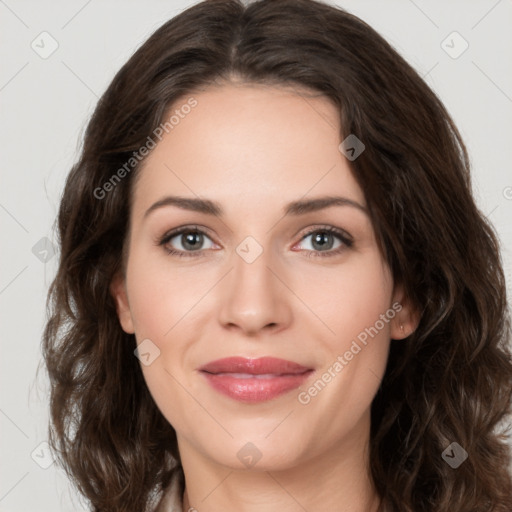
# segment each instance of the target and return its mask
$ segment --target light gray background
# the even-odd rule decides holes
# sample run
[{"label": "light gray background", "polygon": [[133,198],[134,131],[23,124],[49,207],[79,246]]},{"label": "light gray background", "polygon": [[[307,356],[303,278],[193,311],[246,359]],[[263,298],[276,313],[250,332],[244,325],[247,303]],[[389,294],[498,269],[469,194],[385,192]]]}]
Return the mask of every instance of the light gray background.
[{"label": "light gray background", "polygon": [[[55,240],[52,229],[65,177],[77,156],[81,135],[96,102],[116,72],[135,50],[157,27],[194,2],[153,0],[145,2],[102,0],[44,1],[0,0],[0,49],[1,159],[0,218],[2,237],[2,262],[0,266],[0,304],[2,319],[0,373],[0,512],[85,510],[68,484],[63,472],[53,464],[47,470],[40,467],[51,463],[50,453],[42,444],[46,435],[47,386],[44,372],[36,379],[36,370],[40,360],[40,338],[45,319],[45,296],[56,268],[57,258],[48,253],[44,264],[31,249],[44,237]],[[421,74],[442,99],[461,130],[472,159],[474,192],[481,209],[494,224],[501,238],[509,288],[512,283],[512,172],[512,0],[437,1],[417,0],[340,0],[335,3],[358,15],[381,33]],[[45,30],[58,42],[58,49],[45,60],[30,45],[48,50],[52,40],[39,35]],[[464,42],[457,36],[446,37],[456,30],[470,45],[458,58],[452,58],[444,49],[457,54]]]}]

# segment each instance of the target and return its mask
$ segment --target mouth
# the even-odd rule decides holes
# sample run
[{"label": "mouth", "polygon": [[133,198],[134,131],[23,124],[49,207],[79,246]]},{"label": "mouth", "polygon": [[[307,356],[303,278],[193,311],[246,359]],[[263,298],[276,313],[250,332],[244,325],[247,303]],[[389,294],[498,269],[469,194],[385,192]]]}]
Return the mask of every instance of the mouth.
[{"label": "mouth", "polygon": [[213,389],[235,400],[247,403],[255,403],[267,401],[275,398],[298,387],[313,373],[314,369],[306,367],[294,362],[270,357],[264,357],[257,359],[248,359],[240,357],[232,357],[213,361],[198,369]]}]

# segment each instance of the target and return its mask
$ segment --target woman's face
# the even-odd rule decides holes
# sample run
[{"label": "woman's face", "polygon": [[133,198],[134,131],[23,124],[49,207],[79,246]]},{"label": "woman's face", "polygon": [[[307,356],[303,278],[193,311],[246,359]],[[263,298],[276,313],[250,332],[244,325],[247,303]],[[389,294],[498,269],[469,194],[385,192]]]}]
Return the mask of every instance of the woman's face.
[{"label": "woman's face", "polygon": [[[394,290],[392,276],[378,249],[362,191],[352,175],[340,146],[338,111],[325,97],[305,98],[284,88],[229,84],[210,88],[193,96],[198,104],[179,120],[149,154],[134,189],[126,277],[114,280],[112,288],[123,330],[136,335],[143,373],[156,404],[177,432],[181,458],[194,457],[232,467],[287,468],[321,455],[346,456],[366,443],[369,433],[371,403],[385,370],[390,338],[404,338],[408,325],[405,305],[399,314],[401,296]],[[247,359],[247,365],[209,366],[210,374],[200,369],[210,362],[234,357]],[[282,364],[257,366],[251,360],[265,357],[276,358],[301,365],[299,369]],[[325,208],[315,208],[314,199],[337,196],[346,199]],[[214,202],[219,212],[211,214],[212,208],[199,208],[200,201]],[[172,196],[191,200],[181,206],[164,200]],[[181,227],[188,227],[189,233],[166,236]],[[187,97],[173,106],[173,112],[187,103]],[[168,253],[172,249],[183,256]]]}]

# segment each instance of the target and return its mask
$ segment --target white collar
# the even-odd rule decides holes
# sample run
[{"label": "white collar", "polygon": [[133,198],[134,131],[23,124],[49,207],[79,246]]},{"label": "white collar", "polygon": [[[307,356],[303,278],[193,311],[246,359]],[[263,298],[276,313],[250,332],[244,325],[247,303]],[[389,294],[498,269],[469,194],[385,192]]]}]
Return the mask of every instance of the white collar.
[{"label": "white collar", "polygon": [[177,469],[173,476],[170,484],[165,490],[163,495],[154,512],[183,512],[183,501],[182,492],[184,475],[183,474],[183,470]]}]

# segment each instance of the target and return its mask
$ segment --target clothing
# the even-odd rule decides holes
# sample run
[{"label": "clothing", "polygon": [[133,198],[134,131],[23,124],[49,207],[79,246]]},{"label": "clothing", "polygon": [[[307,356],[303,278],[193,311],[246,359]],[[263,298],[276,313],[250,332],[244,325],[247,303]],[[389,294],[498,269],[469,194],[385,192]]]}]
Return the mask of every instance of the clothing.
[{"label": "clothing", "polygon": [[182,496],[184,485],[184,480],[183,471],[181,470],[174,474],[170,484],[165,491],[155,511],[156,512],[183,512],[183,496]]}]

